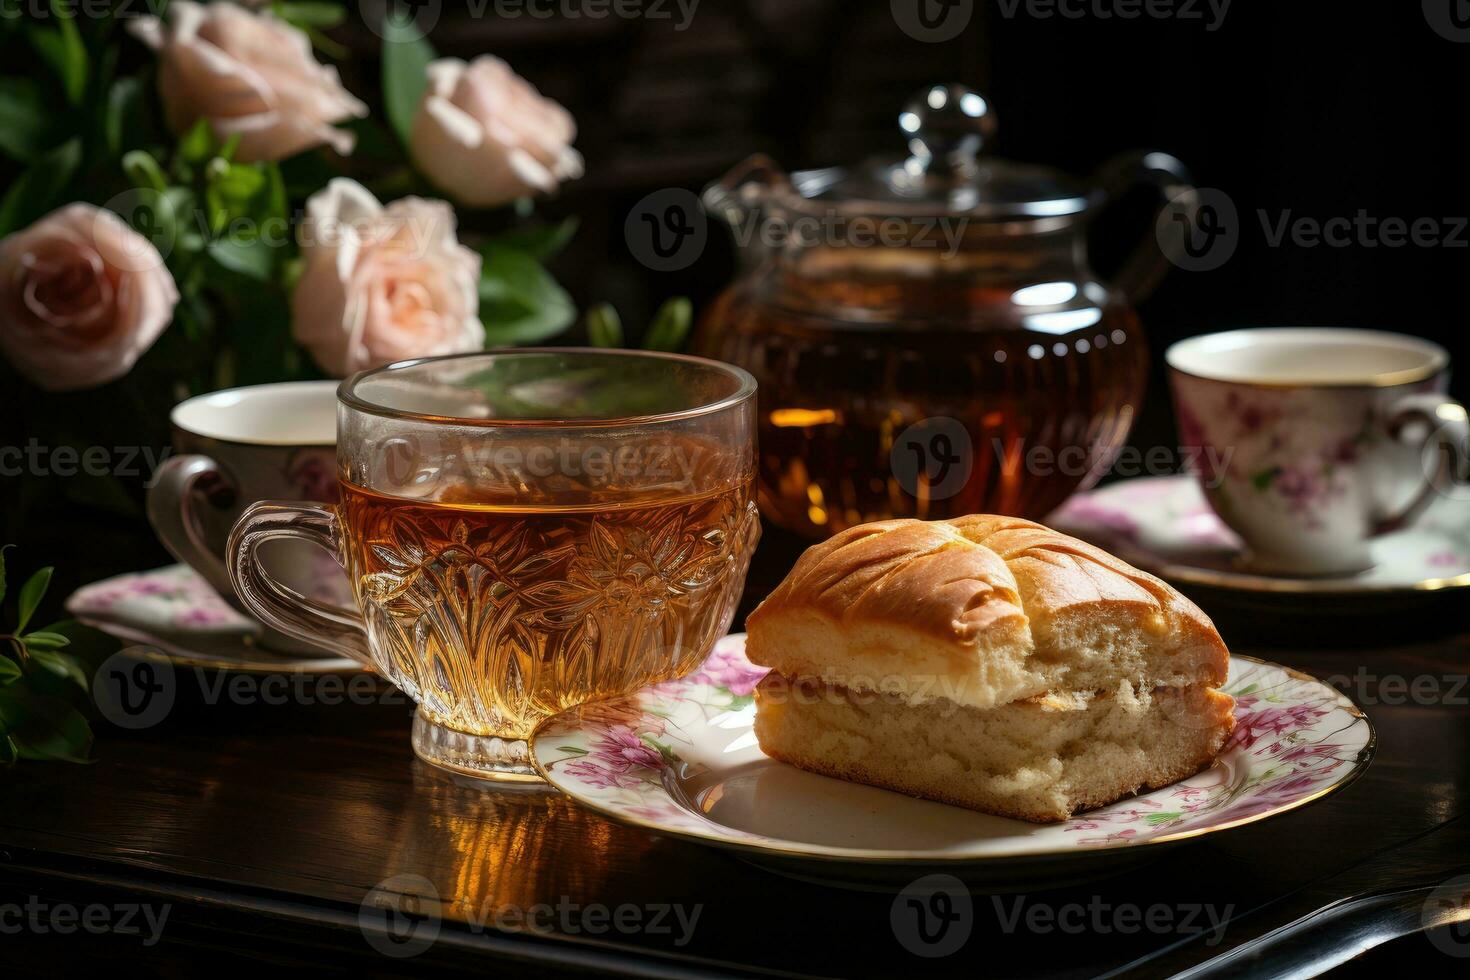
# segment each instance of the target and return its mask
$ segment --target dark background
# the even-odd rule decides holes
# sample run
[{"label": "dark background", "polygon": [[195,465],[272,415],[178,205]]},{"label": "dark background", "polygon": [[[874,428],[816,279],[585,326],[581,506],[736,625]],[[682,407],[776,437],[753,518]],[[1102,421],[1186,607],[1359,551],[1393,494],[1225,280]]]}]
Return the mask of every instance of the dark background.
[{"label": "dark background", "polygon": [[[582,229],[552,268],[580,304],[612,299],[628,324],[640,324],[664,297],[686,293],[701,310],[734,273],[731,247],[716,225],[701,259],[684,271],[660,275],[631,256],[621,230],[629,209],[649,191],[677,185],[697,190],[753,151],[765,151],[790,169],[903,153],[895,122],[900,105],[929,82],[957,81],[981,90],[999,115],[998,153],[1086,175],[1114,152],[1139,146],[1166,149],[1191,166],[1198,184],[1227,192],[1240,214],[1239,246],[1230,261],[1210,272],[1175,271],[1140,309],[1155,358],[1154,382],[1133,441],[1142,446],[1170,445],[1173,437],[1158,355],[1173,340],[1202,332],[1245,325],[1343,325],[1402,331],[1438,340],[1464,365],[1462,290],[1470,264],[1470,233],[1461,228],[1458,247],[1270,247],[1256,213],[1313,217],[1434,218],[1447,234],[1470,210],[1462,147],[1470,44],[1448,40],[1431,27],[1426,11],[1458,0],[1349,5],[1331,0],[1232,3],[1216,30],[1207,5],[1191,4],[1195,17],[1104,18],[1075,2],[1080,17],[1035,17],[1023,3],[1010,17],[999,0],[975,0],[967,29],[951,42],[924,43],[902,32],[886,0],[701,0],[686,31],[672,19],[474,17],[470,7],[446,2],[430,39],[444,55],[497,54],[575,114],[588,174],[542,206],[549,215],[579,214]],[[168,560],[141,518],[142,479],[102,508],[71,479],[0,476],[0,540],[20,543],[14,565],[59,564],[52,602],[98,574],[154,566]],[[120,431],[157,431],[156,422],[113,409],[107,391],[44,397],[6,374],[0,377],[0,445],[23,445],[42,416],[49,427],[59,419],[80,438],[115,445]],[[376,36],[357,20],[332,33],[354,52],[341,66],[345,83],[379,110]],[[1094,235],[1095,264],[1106,278],[1110,260],[1148,230],[1147,200]]]}]

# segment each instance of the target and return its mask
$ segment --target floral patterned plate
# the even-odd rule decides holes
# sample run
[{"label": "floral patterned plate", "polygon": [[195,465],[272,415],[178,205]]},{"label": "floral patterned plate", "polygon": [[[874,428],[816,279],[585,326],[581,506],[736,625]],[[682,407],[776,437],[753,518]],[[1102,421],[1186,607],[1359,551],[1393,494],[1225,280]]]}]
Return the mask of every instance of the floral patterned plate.
[{"label": "floral patterned plate", "polygon": [[177,666],[214,668],[247,673],[301,672],[306,673],[358,673],[367,669],[356,661],[341,656],[277,653],[258,646],[261,625],[232,608],[203,578],[186,565],[178,564],[147,571],[120,575],[81,587],[68,598],[64,606],[70,616],[136,647],[134,654],[169,661]]},{"label": "floral patterned plate", "polygon": [[1233,657],[1227,691],[1237,699],[1237,729],[1213,767],[1174,785],[1130,798],[1054,825],[1038,825],[992,816],[805,772],[765,757],[753,736],[753,688],[766,671],[745,659],[743,633],[722,638],[699,672],[618,699],[585,705],[542,722],[530,741],[534,764],[552,785],[605,816],[654,831],[733,849],[743,857],[785,873],[847,885],[889,887],[939,869],[992,889],[1047,887],[1117,872],[1149,859],[1167,844],[1243,825],[1292,810],[1345,786],[1368,767],[1375,738],[1368,719],[1342,694],[1304,674],[1251,658]]},{"label": "floral patterned plate", "polygon": [[1444,497],[1435,501],[1421,519],[1409,528],[1377,538],[1371,546],[1375,567],[1353,576],[1330,578],[1276,577],[1237,570],[1235,559],[1242,549],[1241,541],[1210,508],[1193,475],[1143,477],[1121,481],[1074,496],[1045,521],[1049,526],[1102,546],[1135,565],[1171,581],[1251,593],[1338,595],[1356,599],[1424,594],[1450,589],[1470,588],[1470,502]]}]

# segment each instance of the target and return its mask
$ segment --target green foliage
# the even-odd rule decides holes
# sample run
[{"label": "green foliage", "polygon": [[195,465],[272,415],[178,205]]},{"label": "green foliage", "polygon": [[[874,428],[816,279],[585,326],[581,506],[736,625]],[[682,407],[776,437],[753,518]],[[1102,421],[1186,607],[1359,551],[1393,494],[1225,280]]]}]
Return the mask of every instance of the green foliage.
[{"label": "green foliage", "polygon": [[26,226],[54,208],[62,192],[81,163],[81,141],[73,139],[38,156],[34,161],[9,188],[0,200],[0,237]]},{"label": "green foliage", "polygon": [[[89,686],[89,671],[80,658],[71,651],[74,637],[95,656],[110,652],[116,645],[95,632],[71,622],[58,622],[40,630],[27,632],[27,627],[44,598],[54,570],[46,566],[28,577],[18,593],[16,626],[9,632],[0,635],[0,765],[16,763],[20,759],[87,762],[93,738],[91,727],[78,705],[84,703]],[[0,549],[0,602],[6,595],[5,547]]]},{"label": "green foliage", "polygon": [[36,52],[57,76],[70,104],[74,106],[81,106],[85,97],[90,67],[87,51],[76,25],[72,11],[62,0],[52,0],[49,24],[34,23],[29,26],[29,39]]},{"label": "green foliage", "polygon": [[[642,335],[642,350],[676,352],[683,349],[692,324],[692,304],[687,297],[672,297],[661,305]],[[624,347],[625,339],[620,318],[612,304],[600,303],[589,309],[585,321],[590,344],[605,348]]]},{"label": "green foliage", "polygon": [[[385,203],[407,194],[434,194],[409,165],[405,148],[435,50],[413,23],[410,5],[389,0],[383,29],[381,118],[346,122],[358,139],[350,162],[325,149],[303,152],[277,164],[238,160],[239,138],[223,139],[207,119],[178,134],[168,132],[158,94],[156,62],[117,18],[79,16],[65,0],[40,0],[41,11],[0,17],[0,40],[7,57],[0,60],[0,236],[19,230],[69,202],[82,201],[110,208],[158,248],[181,293],[172,324],[135,367],[136,385],[175,392],[319,376],[306,354],[291,338],[290,301],[301,267],[296,222],[306,198],[345,172],[359,173]],[[578,317],[574,302],[545,266],[576,234],[578,219],[538,220],[534,202],[524,198],[487,224],[510,229],[490,234],[481,247],[480,315],[490,347],[541,342],[567,329]],[[342,25],[355,6],[338,0],[269,0],[268,10],[301,30],[328,56],[341,49],[324,33]],[[116,487],[100,494],[119,509],[127,494]],[[609,326],[598,335],[610,343],[616,334]]]},{"label": "green foliage", "polygon": [[40,84],[33,78],[0,78],[0,152],[16,160],[29,161],[45,148],[52,126],[52,118]]},{"label": "green foliage", "polygon": [[389,122],[404,146],[408,145],[414,113],[427,86],[426,68],[437,57],[433,47],[409,19],[389,15],[383,24],[382,73],[384,105]]},{"label": "green foliage", "polygon": [[480,302],[480,318],[486,328],[486,346],[497,346],[534,343],[558,334],[576,319],[576,310],[572,300],[537,260],[527,253],[507,246],[492,243],[480,248],[483,261],[479,294]]},{"label": "green foliage", "polygon": [[596,304],[588,310],[585,320],[589,341],[593,346],[608,348],[622,348],[624,343],[624,335],[620,317],[615,308],[609,303],[604,302]]}]

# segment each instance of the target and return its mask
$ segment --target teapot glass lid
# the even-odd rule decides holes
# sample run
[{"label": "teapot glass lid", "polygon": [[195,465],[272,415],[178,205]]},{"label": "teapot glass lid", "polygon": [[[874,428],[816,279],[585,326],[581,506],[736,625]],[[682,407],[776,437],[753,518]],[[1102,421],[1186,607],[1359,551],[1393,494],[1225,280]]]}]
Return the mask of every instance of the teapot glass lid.
[{"label": "teapot glass lid", "polygon": [[877,160],[852,168],[835,167],[795,172],[790,176],[791,188],[799,199],[785,202],[802,209],[814,205],[861,213],[910,216],[952,214],[984,219],[1035,218],[1075,214],[1086,210],[1092,202],[1090,189],[1074,178],[1053,168],[1023,164],[992,156],[986,152],[996,133],[996,116],[988,101],[979,93],[958,84],[931,85],[912,99],[899,113],[899,126],[910,153],[902,160]]}]

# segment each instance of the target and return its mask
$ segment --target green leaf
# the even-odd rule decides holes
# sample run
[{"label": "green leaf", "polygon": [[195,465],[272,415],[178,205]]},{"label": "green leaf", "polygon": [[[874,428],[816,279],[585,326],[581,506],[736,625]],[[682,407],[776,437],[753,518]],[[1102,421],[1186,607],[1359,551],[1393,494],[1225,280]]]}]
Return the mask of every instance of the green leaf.
[{"label": "green leaf", "polygon": [[677,352],[683,348],[692,323],[692,305],[688,297],[675,297],[666,301],[658,310],[643,340],[643,349],[655,351]]},{"label": "green leaf", "polygon": [[235,132],[226,138],[218,152],[218,156],[228,162],[233,161],[235,155],[243,138],[243,133],[239,132]]},{"label": "green leaf", "polygon": [[0,152],[20,161],[29,161],[46,146],[48,133],[52,130],[53,116],[48,110],[40,87],[33,79],[17,77],[0,78]]},{"label": "green leaf", "polygon": [[7,733],[19,758],[37,760],[87,762],[93,739],[92,731],[85,717],[70,704],[61,699],[39,696],[27,690],[23,684],[0,688],[0,725]]},{"label": "green leaf", "polygon": [[0,238],[28,224],[53,209],[58,196],[69,182],[79,166],[81,158],[81,141],[74,138],[42,154],[13,182],[0,201]]},{"label": "green leaf", "polygon": [[76,684],[84,691],[89,690],[89,681],[87,673],[79,662],[68,654],[50,649],[36,649],[31,646],[33,634],[24,639],[31,654],[31,660],[35,665],[60,678],[70,680]]},{"label": "green leaf", "polygon": [[3,653],[0,653],[0,686],[5,686],[19,679],[23,674],[18,664]]},{"label": "green leaf", "polygon": [[390,10],[383,23],[382,70],[385,108],[390,124],[404,145],[408,145],[414,115],[427,85],[426,68],[437,57],[433,47],[418,29],[411,18],[394,16]]},{"label": "green leaf", "polygon": [[15,630],[17,634],[23,633],[28,623],[45,594],[50,582],[54,568],[49,566],[41,569],[34,573],[21,588],[18,601],[19,619]]},{"label": "green leaf", "polygon": [[579,219],[574,215],[555,224],[541,225],[523,229],[518,229],[495,236],[491,240],[491,244],[513,248],[526,253],[540,260],[545,261],[561,251],[574,235],[579,225]]},{"label": "green leaf", "polygon": [[486,346],[496,346],[532,343],[555,335],[566,329],[576,318],[576,309],[570,297],[535,258],[517,250],[492,244],[481,248],[483,262],[480,289],[480,318],[486,329]]},{"label": "green leaf", "polygon": [[587,311],[585,318],[589,340],[592,345],[605,348],[621,348],[624,344],[624,334],[620,318],[615,308],[609,303],[604,302],[595,305]]},{"label": "green leaf", "polygon": [[29,37],[35,50],[60,78],[68,101],[75,106],[80,106],[85,96],[89,69],[87,52],[75,22],[62,0],[51,0],[52,20],[56,25],[54,30],[34,25]]},{"label": "green leaf", "polygon": [[160,193],[164,192],[168,186],[167,178],[157,160],[145,150],[134,150],[124,154],[121,159],[121,165],[125,174],[133,185],[138,188],[154,190]]},{"label": "green leaf", "polygon": [[13,764],[18,760],[19,756],[18,750],[14,743],[8,736],[0,735],[0,764]]},{"label": "green leaf", "polygon": [[142,79],[135,76],[127,76],[115,80],[108,92],[104,120],[104,134],[106,142],[112,156],[119,156],[130,148],[127,141],[128,131],[139,129],[138,120],[141,113],[145,95]]},{"label": "green leaf", "polygon": [[182,158],[190,163],[199,164],[215,156],[218,146],[209,118],[201,117],[179,140],[177,149]]},{"label": "green leaf", "polygon": [[300,28],[312,27],[322,29],[328,29],[339,25],[345,20],[346,12],[339,4],[314,0],[279,0],[271,6],[275,13],[282,19]]},{"label": "green leaf", "polygon": [[223,196],[237,202],[247,201],[266,186],[267,177],[262,168],[253,165],[229,164],[218,172],[211,174],[213,187]]},{"label": "green leaf", "polygon": [[0,547],[0,601],[3,601],[7,588],[5,562],[4,555],[5,551],[15,546],[12,544],[6,544]]},{"label": "green leaf", "polygon": [[61,634],[48,631],[33,631],[21,637],[29,651],[56,649],[69,645],[70,639]]},{"label": "green leaf", "polygon": [[208,243],[205,250],[213,261],[226,270],[256,281],[265,282],[270,280],[276,252],[267,242],[259,239],[222,238]]},{"label": "green leaf", "polygon": [[574,756],[584,756],[588,754],[587,750],[577,746],[567,745],[557,746],[558,750]]}]

